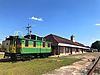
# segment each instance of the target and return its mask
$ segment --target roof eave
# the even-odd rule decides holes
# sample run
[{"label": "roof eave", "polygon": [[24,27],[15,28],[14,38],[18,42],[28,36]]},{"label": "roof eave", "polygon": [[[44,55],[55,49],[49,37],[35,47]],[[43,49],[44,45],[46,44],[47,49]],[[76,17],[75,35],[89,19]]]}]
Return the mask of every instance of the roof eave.
[{"label": "roof eave", "polygon": [[58,46],[65,46],[75,48],[86,49],[91,49],[89,48],[80,46],[68,44],[62,43],[58,43]]}]

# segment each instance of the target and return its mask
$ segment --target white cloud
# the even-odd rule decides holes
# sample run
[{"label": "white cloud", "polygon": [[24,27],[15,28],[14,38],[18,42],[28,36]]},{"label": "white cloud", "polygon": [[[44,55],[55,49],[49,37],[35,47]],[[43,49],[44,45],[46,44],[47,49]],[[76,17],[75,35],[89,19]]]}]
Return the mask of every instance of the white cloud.
[{"label": "white cloud", "polygon": [[100,26],[100,24],[95,24],[96,26]]},{"label": "white cloud", "polygon": [[33,16],[34,17],[28,18],[30,19],[38,21],[43,21],[43,19],[42,18],[38,18]]}]

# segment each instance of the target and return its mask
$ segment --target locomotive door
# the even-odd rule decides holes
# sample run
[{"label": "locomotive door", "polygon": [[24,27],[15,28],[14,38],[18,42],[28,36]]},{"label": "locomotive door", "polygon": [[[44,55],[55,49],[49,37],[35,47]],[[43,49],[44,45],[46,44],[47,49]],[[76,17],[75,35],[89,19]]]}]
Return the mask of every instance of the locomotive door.
[{"label": "locomotive door", "polygon": [[16,53],[16,39],[13,39],[11,42],[11,47],[10,52],[12,53]]},{"label": "locomotive door", "polygon": [[13,47],[12,51],[13,49],[13,53],[16,53],[16,40],[14,38],[14,43]]}]

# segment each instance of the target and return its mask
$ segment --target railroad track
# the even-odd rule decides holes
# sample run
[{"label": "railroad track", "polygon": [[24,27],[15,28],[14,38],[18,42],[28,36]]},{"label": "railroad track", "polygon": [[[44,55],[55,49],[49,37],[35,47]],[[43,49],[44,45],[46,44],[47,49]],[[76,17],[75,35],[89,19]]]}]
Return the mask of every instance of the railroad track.
[{"label": "railroad track", "polygon": [[88,72],[87,75],[92,75],[95,69],[96,69],[96,65],[97,65],[100,59],[100,55],[94,62],[94,63],[91,68]]}]

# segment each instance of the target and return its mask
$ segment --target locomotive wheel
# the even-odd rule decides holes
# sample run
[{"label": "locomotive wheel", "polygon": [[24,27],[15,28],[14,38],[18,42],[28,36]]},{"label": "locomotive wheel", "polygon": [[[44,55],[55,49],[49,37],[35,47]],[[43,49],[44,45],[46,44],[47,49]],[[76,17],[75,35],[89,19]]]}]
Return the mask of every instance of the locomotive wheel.
[{"label": "locomotive wheel", "polygon": [[16,61],[17,60],[16,55],[17,54],[11,54],[10,57],[11,55],[11,60],[14,61]]}]

